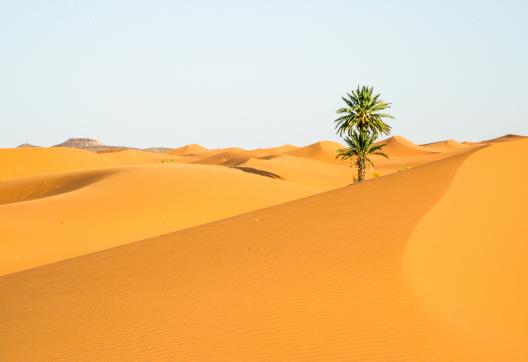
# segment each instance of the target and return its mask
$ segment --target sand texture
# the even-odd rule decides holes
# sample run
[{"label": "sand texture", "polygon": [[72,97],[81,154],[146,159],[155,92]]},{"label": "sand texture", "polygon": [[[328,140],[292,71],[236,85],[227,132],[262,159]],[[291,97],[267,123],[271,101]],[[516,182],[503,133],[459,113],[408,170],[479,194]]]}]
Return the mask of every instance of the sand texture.
[{"label": "sand texture", "polygon": [[332,156],[339,144],[324,141],[304,147],[287,146],[270,149],[246,150],[235,148],[211,150],[196,146],[155,154],[142,151],[120,151],[100,154],[68,149],[26,148],[0,151],[0,176],[0,228],[2,235],[0,291],[0,360],[5,361],[428,361],[524,361],[528,359],[528,225],[524,208],[528,201],[528,169],[524,166],[528,140],[516,136],[475,144],[444,141],[418,146],[400,136],[386,140],[390,160],[381,159],[364,184],[351,186],[354,170]]}]

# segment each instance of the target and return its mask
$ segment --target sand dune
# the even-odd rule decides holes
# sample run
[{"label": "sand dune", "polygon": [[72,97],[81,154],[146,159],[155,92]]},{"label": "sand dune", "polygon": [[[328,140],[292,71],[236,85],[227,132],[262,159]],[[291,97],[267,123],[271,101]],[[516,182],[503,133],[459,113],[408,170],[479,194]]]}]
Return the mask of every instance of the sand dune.
[{"label": "sand dune", "polygon": [[115,149],[97,153],[81,150],[74,148],[42,148],[30,148],[0,149],[0,180],[21,177],[76,170],[97,169],[108,167],[147,164],[156,164],[178,162],[191,162],[192,158],[181,156],[150,152],[131,149]]},{"label": "sand dune", "polygon": [[299,147],[292,145],[288,144],[280,146],[269,148],[256,149],[255,151],[260,151],[260,150],[264,151],[267,155],[274,155],[281,154],[292,151],[299,148]]},{"label": "sand dune", "polygon": [[[260,176],[228,167],[188,164],[104,168],[0,181],[0,194],[8,203],[0,206],[0,229],[7,230],[0,266],[12,266],[11,271],[77,255],[119,244],[114,237],[133,238],[146,229],[162,234],[186,217],[219,215],[228,208],[236,216],[203,225],[205,219],[195,219],[195,227],[0,277],[0,361],[53,360],[331,361],[369,360],[436,361],[520,361],[528,359],[528,309],[526,225],[524,207],[528,201],[528,171],[523,166],[528,140],[495,143],[485,147],[460,147],[454,151],[421,153],[423,148],[397,139],[392,148],[400,156],[386,162],[416,162],[416,167],[381,178],[244,214],[249,210],[311,194],[331,185],[313,184],[313,188],[300,185],[332,175],[337,178],[344,166],[313,160],[326,152],[301,152],[309,157],[280,154],[264,157],[250,157],[237,166],[281,174],[281,179]],[[221,213],[210,205],[222,205]],[[36,231],[26,227],[29,219]]]},{"label": "sand dune", "polygon": [[189,162],[192,160],[187,157],[163,153],[159,153],[137,150],[129,149],[127,150],[123,150],[99,153],[103,157],[114,163],[121,165],[151,164],[158,164],[164,162]]},{"label": "sand dune", "polygon": [[396,148],[396,151],[389,149],[386,151],[390,157],[389,159],[379,156],[373,156],[371,157],[376,166],[367,170],[367,178],[372,178],[376,175],[381,176],[385,176],[393,173],[405,171],[436,161],[451,157],[457,154],[462,154],[479,147],[485,146],[486,144],[461,147],[452,147],[438,146],[426,153],[422,153],[421,148],[430,148],[428,147],[421,147],[418,152],[412,149],[408,150],[399,148]]},{"label": "sand dune", "polygon": [[157,166],[125,167],[44,175],[8,180],[0,183],[0,228],[3,242],[0,257],[0,275],[99,250],[227,217],[313,194],[318,190],[223,167],[179,164],[166,164]]},{"label": "sand dune", "polygon": [[354,179],[354,171],[349,167],[342,165],[336,165],[311,159],[286,155],[276,155],[263,158],[250,158],[242,162],[237,164],[237,167],[248,167],[269,172],[278,176],[282,179],[297,184],[316,188],[322,191],[334,189],[352,184]]},{"label": "sand dune", "polygon": [[[302,153],[307,157],[299,157],[290,155],[292,145],[274,148],[253,150],[249,151],[237,149],[230,149],[226,151],[216,153],[212,152],[192,162],[198,164],[220,165],[237,168],[245,171],[283,180],[301,185],[318,188],[321,192],[352,184],[354,177],[354,171],[343,162],[336,164],[328,162],[320,161],[321,153]],[[299,148],[293,148],[294,151]]]},{"label": "sand dune", "polygon": [[304,147],[302,147],[286,152],[286,154],[293,156],[313,159],[316,160],[336,164],[345,164],[342,160],[336,158],[336,154],[337,150],[343,148],[344,146],[336,142],[328,141],[320,141]]},{"label": "sand dune", "polygon": [[[322,190],[326,190],[347,185],[353,182],[354,169],[349,169],[354,163],[350,160],[344,161],[336,158],[336,151],[344,146],[336,142],[322,141],[303,147],[291,149],[287,146],[273,149],[262,149],[247,151],[239,148],[217,149],[199,156],[192,162],[199,164],[223,165],[230,167],[251,167],[255,172],[262,171],[296,183],[318,187]],[[369,168],[367,172],[367,179],[374,178],[405,170],[448,157],[453,155],[449,153],[467,152],[467,146],[451,141],[444,141],[429,145],[426,147],[418,146],[401,136],[395,136],[379,143],[387,143],[383,151],[389,155],[389,159],[376,156],[372,157],[375,162],[375,168]],[[288,161],[283,158],[278,161],[266,162],[272,160],[276,156],[289,156]],[[331,167],[323,166],[321,162],[334,165],[339,167]],[[303,162],[302,159],[316,162]]]},{"label": "sand dune", "polygon": [[507,134],[507,135],[483,141],[485,143],[497,143],[511,141],[525,139],[528,137],[519,135],[512,134]]},{"label": "sand dune", "polygon": [[261,148],[245,151],[245,153],[249,156],[259,158],[266,157],[283,154],[298,149],[299,147],[287,144],[281,146],[269,148]]},{"label": "sand dune", "polygon": [[391,157],[405,157],[423,155],[434,153],[434,151],[425,147],[419,146],[413,143],[407,139],[401,136],[394,136],[376,143],[386,144],[382,151]]},{"label": "sand dune", "polygon": [[219,165],[230,166],[235,166],[246,161],[247,160],[252,157],[252,154],[246,151],[238,149],[229,149],[229,150],[217,152],[211,152],[204,155],[193,162],[199,164]]},{"label": "sand dune", "polygon": [[457,150],[463,148],[469,147],[470,146],[459,142],[455,140],[445,140],[447,141],[442,141],[430,143],[428,144],[424,144],[420,146],[431,150],[437,152],[449,152],[453,150]]},{"label": "sand dune", "polygon": [[168,154],[185,156],[186,155],[197,155],[205,153],[207,153],[209,150],[206,148],[197,144],[188,144],[190,145],[182,146],[183,147],[173,149],[167,152]]},{"label": "sand dune", "polygon": [[90,152],[73,148],[17,148],[15,149],[0,149],[0,180],[17,177],[21,177],[55,172],[116,166],[115,162]]},{"label": "sand dune", "polygon": [[270,148],[264,148],[252,150],[245,150],[240,148],[234,147],[212,150],[209,152],[196,157],[194,163],[216,165],[235,166],[252,158],[263,158],[282,154],[292,150],[291,146],[280,146],[282,147]]},{"label": "sand dune", "polygon": [[[4,357],[17,360],[29,356],[50,359],[74,355],[80,359],[117,359],[156,360],[170,359],[183,360],[357,360],[370,358],[427,360],[448,355],[446,336],[428,318],[428,314],[412,303],[401,269],[401,253],[414,226],[420,218],[441,196],[462,159],[459,158],[373,181],[363,185],[334,191],[291,203],[91,255],[0,278],[0,291],[9,297],[0,320],[6,328],[0,331],[0,337],[9,344]],[[32,298],[36,285],[46,285],[37,298]],[[63,329],[63,318],[68,318],[69,329]],[[379,208],[378,198],[384,200],[385,208]],[[361,218],[357,215],[358,204],[362,206]]]},{"label": "sand dune", "polygon": [[87,171],[64,173],[54,173],[30,177],[16,178],[7,180],[0,182],[0,205],[8,204],[40,199],[77,190],[94,183],[111,174],[118,171],[114,170],[94,170]]},{"label": "sand dune", "polygon": [[271,156],[284,153],[296,148],[294,146],[287,145],[271,148],[262,148],[251,150],[247,150],[237,147],[233,147],[214,149],[195,157],[195,162],[205,164],[228,165],[233,165],[242,160],[253,158],[259,158]]},{"label": "sand dune", "polygon": [[[528,150],[528,140],[501,143],[481,150],[468,159],[457,173],[452,183],[441,199],[425,216],[416,227],[406,247],[405,264],[407,275],[415,293],[437,319],[441,320],[447,327],[459,332],[465,344],[474,347],[475,351],[482,347],[481,354],[474,360],[524,360],[528,358],[528,293],[526,260],[528,256],[528,227],[525,208],[528,201],[528,168],[518,166]],[[495,167],[499,167],[501,171],[497,173]]]}]

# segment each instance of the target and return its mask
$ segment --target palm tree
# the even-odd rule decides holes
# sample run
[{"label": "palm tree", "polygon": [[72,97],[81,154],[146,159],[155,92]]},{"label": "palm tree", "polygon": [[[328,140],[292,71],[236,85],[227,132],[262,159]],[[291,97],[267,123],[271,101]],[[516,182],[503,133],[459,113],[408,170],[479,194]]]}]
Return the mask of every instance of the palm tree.
[{"label": "palm tree", "polygon": [[357,168],[357,177],[354,181],[361,184],[365,179],[365,172],[368,165],[375,166],[369,156],[372,155],[379,155],[388,158],[386,154],[380,151],[386,144],[381,144],[375,145],[374,143],[377,137],[377,133],[366,130],[353,130],[348,137],[347,135],[344,139],[348,147],[343,149],[339,149],[336,158],[340,157],[341,159],[346,160],[351,158],[355,159],[355,164]]},{"label": "palm tree", "polygon": [[384,120],[386,118],[395,118],[392,116],[382,112],[390,107],[391,104],[379,99],[381,94],[373,95],[373,88],[365,86],[361,87],[358,86],[357,90],[347,93],[347,97],[341,97],[347,106],[337,110],[337,114],[343,114],[335,120],[337,132],[340,136],[351,132],[354,128],[361,131],[368,130],[376,134],[382,134],[389,135],[391,128]]}]

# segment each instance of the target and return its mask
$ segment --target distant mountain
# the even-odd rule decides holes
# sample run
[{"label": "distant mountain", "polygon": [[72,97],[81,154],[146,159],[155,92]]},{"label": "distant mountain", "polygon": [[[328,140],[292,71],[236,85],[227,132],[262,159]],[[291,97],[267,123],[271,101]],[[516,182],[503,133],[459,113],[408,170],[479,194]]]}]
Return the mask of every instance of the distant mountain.
[{"label": "distant mountain", "polygon": [[[62,143],[52,146],[55,147],[64,147],[75,148],[89,151],[94,152],[107,152],[127,150],[133,149],[134,150],[138,150],[138,148],[131,147],[117,146],[112,146],[106,145],[100,141],[95,139],[85,138],[71,138],[66,141]],[[172,148],[162,147],[153,147],[149,148],[143,149],[145,151],[156,152],[163,153],[173,149]],[[25,144],[18,147],[32,147],[28,144]]]},{"label": "distant mountain", "polygon": [[109,146],[104,144],[98,140],[94,139],[86,138],[71,138],[66,141],[60,144],[56,145],[52,147],[67,147],[80,149],[89,151],[96,152],[109,149],[122,148],[117,146]]},{"label": "distant mountain", "polygon": [[16,147],[19,148],[26,148],[41,147],[39,146],[33,145],[29,143],[26,143],[22,144]]}]

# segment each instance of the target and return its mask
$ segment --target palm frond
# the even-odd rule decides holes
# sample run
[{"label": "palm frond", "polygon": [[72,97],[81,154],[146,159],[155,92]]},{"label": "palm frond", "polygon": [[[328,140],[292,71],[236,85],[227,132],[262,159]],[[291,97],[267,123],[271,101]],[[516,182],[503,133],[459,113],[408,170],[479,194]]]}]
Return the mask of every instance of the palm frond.
[{"label": "palm frond", "polygon": [[386,154],[381,152],[377,152],[372,154],[377,155],[384,157],[388,159],[390,157]]},{"label": "palm frond", "polygon": [[346,106],[338,109],[335,113],[344,115],[335,120],[337,124],[336,128],[339,135],[349,132],[354,129],[369,130],[381,134],[389,134],[391,127],[383,120],[395,118],[389,114],[380,112],[386,109],[390,108],[391,104],[380,99],[380,94],[374,94],[373,87],[362,86],[358,86],[357,89],[353,90],[344,97],[342,99]]}]

